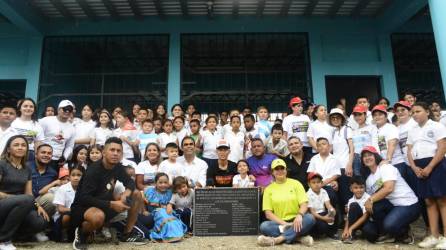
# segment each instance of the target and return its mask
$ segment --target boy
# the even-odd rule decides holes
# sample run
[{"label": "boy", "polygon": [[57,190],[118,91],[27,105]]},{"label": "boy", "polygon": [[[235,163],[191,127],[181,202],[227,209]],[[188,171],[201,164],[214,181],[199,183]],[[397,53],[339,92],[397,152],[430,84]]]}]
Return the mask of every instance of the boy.
[{"label": "boy", "polygon": [[257,109],[257,114],[258,120],[255,125],[259,130],[260,133],[265,134],[263,135],[267,138],[270,134],[270,132],[272,128],[271,122],[268,121],[269,115],[268,109],[264,106],[259,106]]},{"label": "boy", "polygon": [[322,188],[322,177],[320,174],[313,172],[309,173],[307,178],[310,189],[306,192],[309,200],[308,207],[310,212],[314,217],[316,219],[316,223],[313,227],[312,232],[313,236],[320,235],[326,235],[331,238],[335,237],[336,229],[336,225],[334,225],[335,218],[336,212],[330,202],[330,199],[327,192]]},{"label": "boy", "polygon": [[289,153],[287,142],[283,139],[283,128],[280,124],[276,124],[272,127],[271,131],[271,135],[267,138],[266,143],[266,147],[267,153],[269,153],[277,155],[277,156],[283,158],[290,154]]},{"label": "boy", "polygon": [[172,184],[173,179],[178,176],[182,176],[182,172],[181,165],[176,162],[178,156],[179,150],[179,148],[177,144],[172,142],[167,144],[165,149],[167,154],[167,159],[160,163],[159,170],[158,172],[162,172],[168,175],[170,184]]},{"label": "boy", "polygon": [[[201,127],[200,120],[196,119],[192,119],[189,124],[190,128],[190,138],[191,136],[195,143],[195,151],[196,156],[200,158],[202,157],[200,141],[201,141],[201,136],[200,131]],[[183,142],[178,142],[181,143]]]},{"label": "boy", "polygon": [[162,134],[162,120],[159,118],[157,117],[153,119],[154,132],[159,135],[161,132]]},{"label": "boy", "polygon": [[330,198],[331,203],[335,208],[337,204],[337,194],[338,186],[337,179],[341,174],[339,161],[330,153],[331,149],[328,139],[323,137],[321,137],[316,140],[317,148],[319,153],[311,158],[309,166],[307,170],[308,173],[313,172],[319,173],[322,177],[322,186],[327,192]]},{"label": "boy", "polygon": [[347,217],[342,235],[342,239],[344,243],[351,244],[353,239],[354,231],[362,228],[362,227],[367,220],[369,215],[365,208],[365,202],[369,199],[370,195],[365,192],[365,183],[361,176],[353,176],[350,181],[350,189],[354,196],[348,201],[347,208]]},{"label": "boy", "polygon": [[[145,152],[146,146],[150,143],[156,143],[158,138],[158,136],[154,131],[154,125],[152,121],[148,119],[147,119],[141,122],[141,131],[137,136],[137,142],[139,146],[139,149],[141,153],[141,160],[142,162],[145,158]],[[142,111],[141,109],[140,112]]]},{"label": "boy", "polygon": [[312,150],[310,145],[308,141],[307,133],[309,126],[310,122],[310,118],[306,114],[302,114],[303,108],[303,100],[299,97],[295,97],[290,100],[289,105],[293,113],[289,115],[283,119],[284,139],[288,139],[289,137],[294,136],[298,137],[301,141],[304,147],[303,149],[305,153],[311,154]]},{"label": "boy", "polygon": [[228,157],[230,161],[235,162],[235,163],[244,158],[244,151],[245,137],[244,133],[240,131],[241,121],[240,117],[238,116],[232,116],[230,119],[230,125],[232,129],[228,131],[224,134],[224,139],[228,142],[231,149],[230,153]]},{"label": "boy", "polygon": [[137,129],[138,130],[142,130],[142,126],[143,126],[142,122],[144,122],[148,117],[148,110],[145,108],[141,108],[138,112],[136,119],[136,122],[135,120],[134,125]]},{"label": "boy", "polygon": [[258,129],[254,127],[255,123],[255,119],[253,115],[251,114],[247,114],[249,115],[244,116],[245,142],[245,159],[248,159],[251,155],[252,157],[251,148],[251,140],[254,138],[259,138],[264,142],[266,138],[265,138],[264,134],[260,133]]}]

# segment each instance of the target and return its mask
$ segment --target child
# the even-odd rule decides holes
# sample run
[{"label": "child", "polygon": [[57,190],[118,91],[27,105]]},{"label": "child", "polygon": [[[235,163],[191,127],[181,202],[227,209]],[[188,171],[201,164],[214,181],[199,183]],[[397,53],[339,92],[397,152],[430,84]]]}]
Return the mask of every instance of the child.
[{"label": "child", "polygon": [[224,134],[224,139],[228,142],[231,149],[230,153],[229,154],[228,159],[233,162],[237,162],[242,159],[244,158],[244,148],[245,138],[244,133],[240,131],[241,121],[240,117],[238,116],[232,116],[230,119],[230,124],[232,129],[228,131]]},{"label": "child", "polygon": [[328,139],[321,137],[317,139],[317,150],[320,154],[317,154],[311,158],[310,163],[307,170],[308,173],[312,172],[316,172],[322,176],[322,185],[329,195],[331,204],[336,208],[337,202],[337,198],[336,191],[338,190],[338,186],[337,179],[341,174],[339,161],[330,153],[330,147]]},{"label": "child", "polygon": [[88,148],[88,163],[90,164],[94,162],[96,162],[102,159],[102,153],[103,147],[100,145],[96,144],[91,146]]},{"label": "child", "polygon": [[136,119],[134,123],[134,125],[137,129],[138,130],[142,130],[142,128],[143,124],[142,124],[146,119],[147,121],[148,115],[148,110],[146,108],[142,107],[140,107],[142,108],[138,111]]},{"label": "child", "polygon": [[173,143],[168,143],[166,146],[166,150],[168,158],[162,162],[161,163],[159,167],[159,172],[162,172],[168,175],[169,179],[172,180],[176,177],[182,175],[182,172],[181,165],[176,162],[178,156],[179,150],[179,148],[177,144]]},{"label": "child", "polygon": [[255,177],[252,175],[248,175],[249,166],[246,160],[239,160],[237,164],[237,170],[239,174],[235,175],[233,178],[233,187],[236,188],[245,188],[254,187],[255,185]]},{"label": "child", "polygon": [[334,224],[336,212],[330,202],[330,199],[327,192],[322,188],[322,176],[315,172],[310,172],[307,178],[310,189],[306,192],[309,200],[308,205],[310,212],[316,220],[316,222],[312,230],[313,234],[318,235],[326,235],[330,237],[335,237],[336,230],[336,226]]},{"label": "child", "polygon": [[187,226],[180,220],[176,217],[170,214],[168,214],[166,208],[172,197],[172,192],[170,189],[169,178],[167,174],[159,172],[155,177],[155,187],[149,187],[144,194],[148,212],[152,215],[155,225],[150,234],[150,238],[157,241],[168,242],[176,242],[181,240],[187,231]]},{"label": "child", "polygon": [[86,146],[82,144],[77,146],[76,146],[74,150],[73,151],[72,159],[67,163],[67,167],[66,165],[65,168],[69,168],[82,167],[86,170],[88,165],[88,160],[87,162],[88,156],[88,150]]},{"label": "child", "polygon": [[208,116],[205,121],[206,125],[206,130],[203,130],[200,144],[203,145],[203,160],[209,165],[211,164],[212,160],[214,160],[218,158],[216,149],[217,141],[219,141],[223,136],[221,132],[216,128],[217,124],[217,118],[213,116]]},{"label": "child", "polygon": [[113,131],[113,135],[121,139],[123,143],[122,142],[123,150],[123,158],[133,161],[135,161],[135,158],[139,158],[139,155],[134,153],[139,153],[139,150],[137,148],[137,139],[136,141],[137,131],[136,129],[129,120],[128,114],[123,111],[123,112],[116,114],[116,120],[118,128]]},{"label": "child", "polygon": [[153,120],[154,132],[159,135],[161,132],[162,134],[162,121],[159,117],[155,117]]},{"label": "child", "polygon": [[310,118],[306,115],[302,114],[303,108],[303,102],[300,97],[295,97],[290,100],[289,105],[293,113],[287,116],[283,120],[283,126],[285,134],[284,138],[288,138],[294,135],[299,138],[304,146],[304,152],[310,154],[311,154],[311,149],[310,145],[308,141],[307,133],[310,122]]},{"label": "child", "polygon": [[159,136],[155,133],[153,128],[154,126],[152,121],[147,119],[141,122],[141,131],[137,136],[137,140],[139,145],[139,149],[141,153],[142,158],[144,158],[146,146],[150,143],[156,143]]},{"label": "child", "polygon": [[270,136],[270,132],[272,128],[272,126],[271,122],[268,121],[269,115],[268,109],[264,106],[259,106],[257,109],[257,114],[258,120],[255,125],[259,130],[260,133],[264,134],[265,138],[269,138],[267,137]]},{"label": "child", "polygon": [[260,138],[263,142],[267,139],[266,138],[263,133],[260,133],[258,129],[254,127],[255,121],[255,117],[251,114],[247,114],[249,115],[244,116],[245,137],[245,159],[247,159],[252,156],[251,149],[251,140],[254,138]]},{"label": "child", "polygon": [[267,153],[275,154],[277,156],[283,158],[289,155],[288,145],[286,141],[283,138],[283,128],[280,124],[276,124],[272,127],[271,134],[267,139],[266,142],[266,147]]},{"label": "child", "polygon": [[91,131],[90,136],[90,145],[93,145],[98,144],[103,146],[105,142],[108,138],[112,136],[113,132],[112,130],[113,128],[112,116],[110,114],[107,110],[103,110],[98,114],[99,116],[99,120],[98,120],[95,128]]},{"label": "child", "polygon": [[192,214],[194,195],[194,191],[189,187],[188,180],[182,176],[177,176],[173,181],[173,187],[174,193],[167,207],[167,213],[172,215],[173,208],[175,208],[175,212],[179,215],[181,220],[187,227],[190,234],[192,231]]},{"label": "child", "polygon": [[200,158],[202,157],[201,147],[200,142],[201,141],[200,128],[201,127],[200,122],[198,119],[192,119],[189,124],[190,126],[190,135],[195,142],[195,148],[196,156]]},{"label": "child", "polygon": [[320,137],[324,137],[330,139],[331,139],[333,133],[333,129],[329,124],[327,120],[327,110],[325,106],[321,105],[317,105],[314,109],[311,116],[312,116],[313,122],[310,123],[307,134],[308,140],[309,143],[312,148],[312,153],[317,153],[316,148],[317,150],[316,140]]},{"label": "child", "polygon": [[69,171],[69,180],[70,182],[63,185],[56,191],[53,202],[56,206],[56,212],[53,216],[54,224],[54,237],[56,241],[62,241],[66,239],[67,234],[63,232],[69,228],[70,224],[70,214],[71,210],[70,208],[75,196],[76,191],[84,171],[82,168],[78,167],[76,168],[71,168]]},{"label": "child", "polygon": [[188,136],[189,135],[189,131],[184,127],[185,123],[185,121],[184,117],[180,116],[178,116],[173,119],[173,121],[174,133],[177,138],[177,144],[180,145],[184,137]]},{"label": "child", "polygon": [[369,199],[370,195],[365,192],[365,183],[361,176],[353,176],[350,181],[350,189],[354,196],[349,200],[346,208],[347,210],[347,217],[345,222],[345,226],[342,235],[342,239],[344,243],[351,244],[353,239],[354,231],[362,228],[362,227],[367,220],[369,215],[365,208],[365,202]]},{"label": "child", "polygon": [[166,146],[169,143],[175,143],[178,145],[177,137],[176,136],[173,132],[173,122],[170,120],[165,120],[163,123],[163,132],[159,134],[158,143],[160,147],[161,151],[161,155],[162,159],[167,159]]}]

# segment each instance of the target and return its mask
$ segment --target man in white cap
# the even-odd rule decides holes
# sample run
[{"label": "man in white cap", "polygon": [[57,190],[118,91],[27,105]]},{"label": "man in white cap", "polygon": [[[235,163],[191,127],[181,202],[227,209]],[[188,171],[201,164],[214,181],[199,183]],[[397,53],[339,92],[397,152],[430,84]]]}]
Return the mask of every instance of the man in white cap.
[{"label": "man in white cap", "polygon": [[221,138],[217,143],[216,147],[217,151],[218,159],[212,160],[207,170],[207,181],[206,186],[223,187],[232,187],[232,180],[234,176],[238,174],[237,171],[236,163],[228,160],[228,158],[230,151],[230,147],[227,141]]},{"label": "man in white cap", "polygon": [[72,153],[74,145],[74,141],[75,131],[74,126],[69,121],[75,107],[71,101],[67,100],[64,100],[59,103],[58,108],[57,116],[51,116],[42,118],[39,122],[43,129],[45,138],[44,142],[52,146],[53,150],[53,154],[52,159],[50,166],[57,171],[59,170],[59,166],[64,164],[65,161],[68,160]]}]

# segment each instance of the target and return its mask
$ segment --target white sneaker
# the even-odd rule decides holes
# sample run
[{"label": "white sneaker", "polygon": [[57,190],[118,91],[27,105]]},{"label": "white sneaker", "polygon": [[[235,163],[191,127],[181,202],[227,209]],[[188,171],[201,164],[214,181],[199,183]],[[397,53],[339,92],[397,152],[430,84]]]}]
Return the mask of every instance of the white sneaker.
[{"label": "white sneaker", "polygon": [[108,239],[111,239],[112,237],[110,230],[108,227],[103,227],[101,233],[102,231],[103,236]]},{"label": "white sneaker", "polygon": [[298,241],[302,244],[308,247],[313,245],[314,243],[313,237],[309,235],[305,236],[298,238]]},{"label": "white sneaker", "polygon": [[439,238],[435,238],[435,237],[431,235],[431,236],[426,237],[422,242],[418,243],[418,246],[421,248],[434,248],[439,242],[440,244]]},{"label": "white sneaker", "polygon": [[437,245],[435,245],[435,249],[446,249],[446,237],[441,236],[440,238],[439,236],[439,241]]},{"label": "white sneaker", "polygon": [[40,242],[45,242],[49,240],[49,238],[42,232],[40,232],[34,235],[37,241]]},{"label": "white sneaker", "polygon": [[257,244],[260,246],[266,247],[269,246],[274,246],[275,244],[274,238],[273,237],[263,236],[265,235],[260,235],[257,239]]},{"label": "white sneaker", "polygon": [[9,241],[7,242],[0,242],[0,250],[16,250],[16,247],[11,243],[13,242]]}]

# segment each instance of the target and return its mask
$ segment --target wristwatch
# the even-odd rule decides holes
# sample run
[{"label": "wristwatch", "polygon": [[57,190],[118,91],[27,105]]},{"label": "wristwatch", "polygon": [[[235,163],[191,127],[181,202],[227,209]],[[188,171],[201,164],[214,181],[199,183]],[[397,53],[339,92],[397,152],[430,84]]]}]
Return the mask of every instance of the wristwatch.
[{"label": "wristwatch", "polygon": [[34,202],[34,205],[37,210],[40,206],[37,202]]}]

